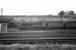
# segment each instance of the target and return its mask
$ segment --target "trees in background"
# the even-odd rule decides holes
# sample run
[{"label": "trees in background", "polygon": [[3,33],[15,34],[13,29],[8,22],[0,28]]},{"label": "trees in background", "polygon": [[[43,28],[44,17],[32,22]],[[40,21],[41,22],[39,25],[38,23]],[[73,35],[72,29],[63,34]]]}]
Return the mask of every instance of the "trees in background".
[{"label": "trees in background", "polygon": [[7,22],[11,21],[3,16],[0,16],[0,23],[9,23]]},{"label": "trees in background", "polygon": [[75,15],[75,13],[76,12],[72,11],[67,12],[70,14],[67,15]]},{"label": "trees in background", "polygon": [[59,17],[61,17],[61,23],[64,17],[65,18],[72,18],[73,19],[74,18],[75,20],[76,16],[76,15],[74,11],[65,11],[67,12],[63,11],[60,11],[58,14]]},{"label": "trees in background", "polygon": [[74,11],[68,11],[66,12],[62,11],[58,13],[58,16],[62,17],[61,18],[61,22],[63,17],[67,18],[68,17],[72,18],[76,18],[76,15]]},{"label": "trees in background", "polygon": [[61,16],[62,16],[66,13],[63,11],[62,11],[57,14]]},{"label": "trees in background", "polygon": [[66,12],[62,11],[57,14],[60,16],[64,16],[69,15],[67,16],[71,15],[75,15],[75,12],[73,11],[68,11]]},{"label": "trees in background", "polygon": [[65,14],[65,12],[63,11],[62,11],[57,14],[61,17],[61,21],[62,23],[62,19]]}]

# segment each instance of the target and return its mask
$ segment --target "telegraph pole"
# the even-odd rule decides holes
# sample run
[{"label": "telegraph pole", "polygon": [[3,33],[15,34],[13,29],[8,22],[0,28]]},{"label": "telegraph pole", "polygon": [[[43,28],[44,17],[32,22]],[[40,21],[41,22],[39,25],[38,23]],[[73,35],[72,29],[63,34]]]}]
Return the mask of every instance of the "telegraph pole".
[{"label": "telegraph pole", "polygon": [[3,8],[1,8],[1,16],[3,16]]},{"label": "telegraph pole", "polygon": [[1,8],[1,20],[2,18],[1,25],[1,32],[7,32],[7,24],[4,16],[3,15],[3,8]]}]

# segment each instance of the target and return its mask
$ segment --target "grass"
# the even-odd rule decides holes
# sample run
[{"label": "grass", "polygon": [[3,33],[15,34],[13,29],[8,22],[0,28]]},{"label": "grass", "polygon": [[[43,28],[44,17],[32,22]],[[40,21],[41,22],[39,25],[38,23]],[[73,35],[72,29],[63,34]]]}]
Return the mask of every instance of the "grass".
[{"label": "grass", "polygon": [[0,46],[0,50],[76,50],[76,45],[64,45],[66,44],[60,45],[29,45],[25,44],[27,45],[15,44],[13,45],[4,45]]}]

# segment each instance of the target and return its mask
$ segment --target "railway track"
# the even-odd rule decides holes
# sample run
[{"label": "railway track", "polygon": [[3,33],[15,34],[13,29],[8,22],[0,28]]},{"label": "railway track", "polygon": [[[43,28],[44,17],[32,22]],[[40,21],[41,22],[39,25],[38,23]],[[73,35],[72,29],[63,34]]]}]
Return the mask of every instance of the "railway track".
[{"label": "railway track", "polygon": [[39,43],[48,43],[46,42],[51,41],[49,43],[53,42],[53,44],[56,40],[59,44],[59,42],[64,43],[66,42],[71,43],[75,43],[76,41],[76,30],[49,30],[45,31],[29,31],[15,32],[10,32],[4,33],[0,33],[0,43],[5,43],[6,44],[11,43],[9,44],[16,43],[32,43],[30,44],[38,42]]}]

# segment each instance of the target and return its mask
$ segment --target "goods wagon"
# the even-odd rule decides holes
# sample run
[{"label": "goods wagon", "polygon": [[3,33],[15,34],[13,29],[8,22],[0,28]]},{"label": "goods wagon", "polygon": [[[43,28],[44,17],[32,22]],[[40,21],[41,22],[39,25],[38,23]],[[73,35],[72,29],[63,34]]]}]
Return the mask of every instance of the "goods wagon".
[{"label": "goods wagon", "polygon": [[18,26],[19,29],[22,30],[47,30],[50,29],[48,30],[55,29],[76,29],[76,23],[74,22],[68,22],[64,23],[58,22],[48,22],[46,23],[38,24],[34,24],[22,26]]}]

